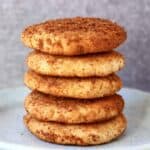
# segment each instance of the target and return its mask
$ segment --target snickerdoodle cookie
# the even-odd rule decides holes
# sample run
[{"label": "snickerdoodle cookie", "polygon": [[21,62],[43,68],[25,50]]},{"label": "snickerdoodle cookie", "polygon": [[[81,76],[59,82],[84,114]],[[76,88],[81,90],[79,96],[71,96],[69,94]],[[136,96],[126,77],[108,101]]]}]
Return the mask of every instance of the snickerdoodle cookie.
[{"label": "snickerdoodle cookie", "polygon": [[24,79],[24,83],[25,83],[27,87],[31,88],[32,90],[36,90],[44,93],[49,94],[60,97],[69,97],[74,98],[89,99],[107,96],[112,95],[119,90],[122,86],[122,82],[120,78],[117,75],[113,74],[106,77],[91,77],[85,78],[71,77],[73,78],[66,77],[68,78],[62,77],[54,77],[42,75],[36,73],[32,71],[28,71],[25,75]]},{"label": "snickerdoodle cookie", "polygon": [[45,121],[52,121],[65,123],[72,124],[85,123],[101,121],[110,119],[118,115],[122,112],[124,106],[124,102],[121,96],[117,95],[117,94],[110,96],[95,99],[91,100],[84,100],[69,98],[56,97],[38,92],[39,91],[33,91],[26,97],[25,102],[25,108],[28,113],[34,118]]},{"label": "snickerdoodle cookie", "polygon": [[118,71],[124,67],[125,61],[123,56],[118,52],[114,51],[107,53],[103,53],[87,55],[77,56],[72,57],[64,56],[54,56],[36,51],[32,51],[28,56],[27,59],[27,63],[28,67],[38,73],[45,75],[56,76],[73,77],[78,76],[76,77],[81,77],[100,76],[106,76]]},{"label": "snickerdoodle cookie", "polygon": [[70,18],[62,19],[50,20],[43,23],[38,24],[27,27],[23,32],[21,37],[24,44],[29,47],[35,49],[55,55],[78,55],[90,53],[102,52],[106,51],[110,51],[117,47],[126,40],[126,33],[124,29],[120,26],[115,23],[105,19],[97,18],[75,17],[77,18]]},{"label": "snickerdoodle cookie", "polygon": [[125,130],[127,125],[125,117],[122,114],[110,120],[102,122],[97,123],[81,124],[72,125],[68,124],[63,124],[51,122],[44,122],[37,120],[33,118],[28,114],[24,117],[25,126],[26,125],[30,132],[39,138],[48,142],[56,143],[60,144],[64,144],[83,145],[93,145],[105,143],[109,142],[119,137]]}]

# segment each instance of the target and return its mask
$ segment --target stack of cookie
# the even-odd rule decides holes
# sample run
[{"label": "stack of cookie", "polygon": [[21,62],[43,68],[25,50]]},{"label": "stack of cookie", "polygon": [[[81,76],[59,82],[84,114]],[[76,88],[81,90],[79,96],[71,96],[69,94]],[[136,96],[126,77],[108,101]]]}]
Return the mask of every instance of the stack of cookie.
[{"label": "stack of cookie", "polygon": [[33,90],[25,99],[25,107],[27,114],[24,118],[25,124],[30,131],[39,138],[46,141],[62,144],[87,145],[92,145],[106,143],[115,139],[123,133],[126,127],[126,119],[122,113],[124,105],[124,101],[120,95],[116,94],[122,86],[121,80],[115,73],[124,67],[124,57],[114,49],[126,40],[126,33],[122,27],[108,20],[96,18],[84,18],[78,17],[76,18],[72,18],[52,20],[39,24],[27,27],[22,34],[22,41],[27,46],[34,49],[27,58],[27,64],[30,69],[25,75],[24,81],[27,86],[28,87]]}]

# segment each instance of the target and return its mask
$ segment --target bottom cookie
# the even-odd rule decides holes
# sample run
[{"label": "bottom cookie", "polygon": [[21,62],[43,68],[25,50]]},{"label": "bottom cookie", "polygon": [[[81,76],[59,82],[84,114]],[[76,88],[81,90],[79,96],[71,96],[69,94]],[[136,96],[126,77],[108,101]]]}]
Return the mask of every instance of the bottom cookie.
[{"label": "bottom cookie", "polygon": [[95,145],[100,144],[107,143],[117,138],[123,133],[126,128],[127,124],[126,120],[123,114],[122,114],[111,120],[103,122],[98,123],[84,124],[73,125],[65,124],[50,122],[45,122],[39,121],[33,118],[28,114],[24,117],[24,122],[30,132],[39,138],[45,141],[55,143],[61,144],[78,145]]}]

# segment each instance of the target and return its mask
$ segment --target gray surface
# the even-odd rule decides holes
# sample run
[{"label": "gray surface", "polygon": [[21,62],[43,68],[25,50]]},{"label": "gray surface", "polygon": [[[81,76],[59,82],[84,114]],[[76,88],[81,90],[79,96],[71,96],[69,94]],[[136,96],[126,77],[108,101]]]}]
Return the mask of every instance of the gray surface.
[{"label": "gray surface", "polygon": [[24,27],[30,24],[37,23],[52,18],[64,17],[75,16],[95,16],[100,17],[109,18],[116,21],[126,28],[128,35],[128,40],[123,45],[118,48],[126,57],[126,67],[120,74],[124,82],[124,85],[150,91],[150,60],[150,19],[150,0],[135,0],[131,1],[127,0],[122,1],[120,0],[77,0],[73,1],[69,0],[30,0],[1,0],[0,3],[0,88],[11,87],[17,86],[23,84],[22,80],[25,69],[24,61],[26,56],[30,49],[24,47],[20,41],[20,34]]}]

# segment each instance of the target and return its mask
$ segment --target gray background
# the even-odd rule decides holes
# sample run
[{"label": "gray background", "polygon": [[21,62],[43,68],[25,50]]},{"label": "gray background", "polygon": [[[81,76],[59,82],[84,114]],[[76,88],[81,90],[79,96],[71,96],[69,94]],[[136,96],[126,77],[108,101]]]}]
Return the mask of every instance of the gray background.
[{"label": "gray background", "polygon": [[133,87],[145,90],[150,92],[150,26],[150,0],[85,0],[73,0],[75,1],[67,0],[1,0],[0,3],[0,88],[12,87],[19,86],[23,84],[22,78],[25,71],[25,65],[24,63],[25,57],[30,50],[29,48],[24,47],[20,40],[20,34],[24,27],[31,24],[40,22],[49,19],[54,18],[76,16],[94,16],[108,18],[114,20],[119,23],[127,29],[128,35],[128,40],[122,45],[117,49],[126,56],[126,61],[127,61],[125,69],[119,73],[123,80],[125,86]]}]

